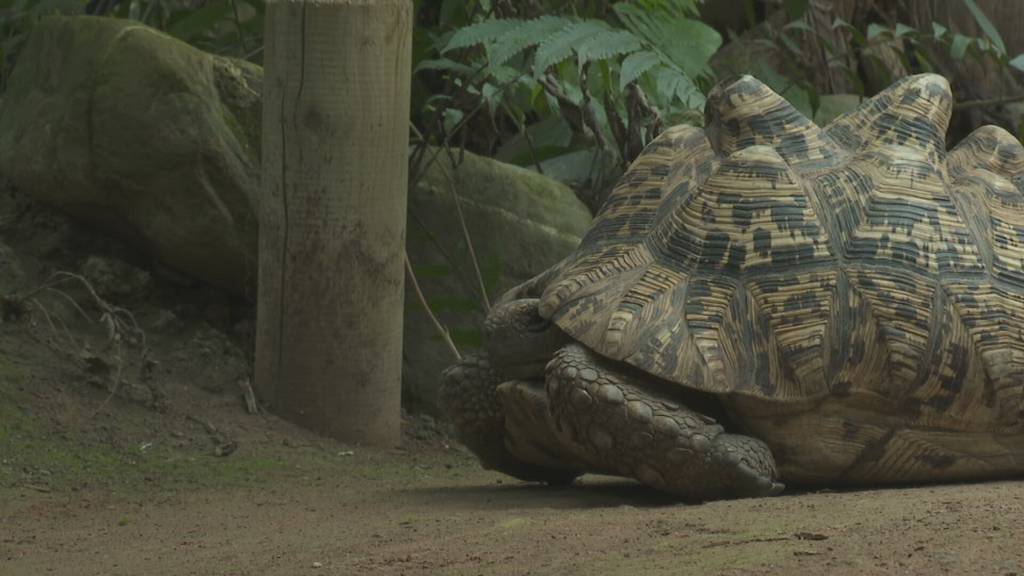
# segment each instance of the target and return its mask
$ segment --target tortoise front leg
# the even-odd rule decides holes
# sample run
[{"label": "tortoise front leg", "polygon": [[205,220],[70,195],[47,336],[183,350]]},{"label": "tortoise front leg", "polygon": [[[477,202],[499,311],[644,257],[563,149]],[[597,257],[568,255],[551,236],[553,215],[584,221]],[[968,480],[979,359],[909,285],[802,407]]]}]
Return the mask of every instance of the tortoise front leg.
[{"label": "tortoise front leg", "polygon": [[691,499],[700,500],[731,496],[759,496],[775,494],[782,490],[772,455],[765,443],[750,437],[728,433],[711,418],[683,406],[667,394],[655,392],[653,383],[645,383],[646,376],[598,356],[579,344],[572,344],[558,351],[547,369],[546,383],[554,429],[563,444],[570,445],[574,453],[584,455],[593,469],[600,469],[635,478],[646,485]]},{"label": "tortoise front leg", "polygon": [[[485,353],[478,356],[467,356],[444,372],[441,389],[441,402],[455,426],[460,441],[476,455],[484,468],[501,472],[522,480],[543,482],[551,484],[568,484],[579,475],[581,471],[546,465],[559,460],[554,458],[534,463],[522,459],[509,450],[506,428],[506,413],[497,389],[504,379],[492,368]],[[516,382],[508,382],[505,387],[514,386]]]}]

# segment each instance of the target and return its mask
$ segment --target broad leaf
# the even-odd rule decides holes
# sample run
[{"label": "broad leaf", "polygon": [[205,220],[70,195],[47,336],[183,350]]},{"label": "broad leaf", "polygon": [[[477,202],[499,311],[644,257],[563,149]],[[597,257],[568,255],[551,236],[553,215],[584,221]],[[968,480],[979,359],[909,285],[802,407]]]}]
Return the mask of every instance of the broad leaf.
[{"label": "broad leaf", "polygon": [[867,29],[867,40],[870,41],[886,33],[890,32],[889,28],[886,27],[877,23],[870,23]]},{"label": "broad leaf", "polygon": [[1011,59],[1008,63],[1010,66],[1019,70],[1024,71],[1024,52]]},{"label": "broad leaf", "polygon": [[952,57],[956,60],[962,60],[966,52],[972,41],[972,38],[959,34],[955,34],[952,43],[950,51]]}]

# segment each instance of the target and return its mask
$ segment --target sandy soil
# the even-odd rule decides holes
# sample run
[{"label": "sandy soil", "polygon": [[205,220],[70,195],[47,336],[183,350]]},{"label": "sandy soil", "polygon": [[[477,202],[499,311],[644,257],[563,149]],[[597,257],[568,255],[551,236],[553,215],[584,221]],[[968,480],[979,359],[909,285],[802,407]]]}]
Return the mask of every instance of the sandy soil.
[{"label": "sandy soil", "polygon": [[685,505],[663,500],[636,485],[611,479],[588,478],[573,488],[551,488],[520,484],[477,469],[464,453],[358,452],[309,476],[271,479],[256,487],[186,491],[154,491],[127,496],[90,492],[44,494],[25,489],[6,491],[0,535],[0,574],[208,575],[283,574],[989,574],[1024,574],[1024,482],[787,495],[778,498]]},{"label": "sandy soil", "polygon": [[[153,267],[125,248],[82,231],[57,216],[18,200],[0,200],[0,575],[55,575],[538,574],[964,574],[1024,575],[1024,481],[900,489],[791,493],[771,499],[680,504],[627,481],[587,476],[572,487],[554,488],[525,484],[479,469],[474,460],[449,440],[444,426],[425,416],[407,417],[402,449],[378,450],[347,446],[320,438],[266,414],[247,415],[237,382],[247,377],[251,306],[164,273],[139,274]],[[97,301],[77,282],[62,283],[54,290],[37,290],[57,270],[87,273],[91,256],[109,264],[90,276],[106,299],[132,311],[147,339],[112,344]]]}]

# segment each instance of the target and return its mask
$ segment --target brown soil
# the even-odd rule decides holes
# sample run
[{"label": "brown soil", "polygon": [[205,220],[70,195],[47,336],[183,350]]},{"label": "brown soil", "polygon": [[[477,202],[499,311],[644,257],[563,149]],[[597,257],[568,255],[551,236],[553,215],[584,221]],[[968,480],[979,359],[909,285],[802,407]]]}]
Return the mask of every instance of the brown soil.
[{"label": "brown soil", "polygon": [[[448,441],[445,428],[426,416],[407,417],[403,448],[380,450],[344,445],[317,437],[267,414],[247,415],[237,381],[247,378],[251,307],[157,269],[121,245],[98,238],[21,199],[0,198],[0,479],[0,574],[136,575],[453,574],[1024,574],[1024,481],[896,489],[793,493],[770,499],[681,504],[626,481],[589,475],[572,487],[554,488],[525,484],[479,469],[471,457]],[[131,333],[112,341],[94,298],[75,280],[21,299],[57,270],[83,271],[90,255],[132,265],[109,274],[89,274],[104,299],[130,309],[145,333],[145,345]]]}]

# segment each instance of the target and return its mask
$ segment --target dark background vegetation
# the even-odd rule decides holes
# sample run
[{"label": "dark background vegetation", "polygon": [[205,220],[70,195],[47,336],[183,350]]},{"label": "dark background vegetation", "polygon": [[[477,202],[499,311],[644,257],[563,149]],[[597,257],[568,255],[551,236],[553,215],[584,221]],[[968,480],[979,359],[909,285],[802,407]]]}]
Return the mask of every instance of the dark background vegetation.
[{"label": "dark background vegetation", "polygon": [[[980,123],[996,123],[1017,134],[1021,117],[1017,103],[1024,98],[1019,76],[1024,66],[1024,23],[1013,3],[994,0],[631,0],[612,2],[589,0],[416,0],[411,127],[414,142],[412,180],[422,174],[426,144],[464,149],[534,169],[573,186],[592,210],[596,210],[612,182],[643,146],[667,126],[679,123],[701,125],[704,96],[717,81],[734,74],[753,73],[808,115],[824,122],[904,75],[935,71],[951,79],[957,100],[949,142],[954,142]],[[259,0],[0,0],[0,90],[33,23],[48,14],[86,13],[138,20],[213,53],[261,62],[264,4]]]}]

